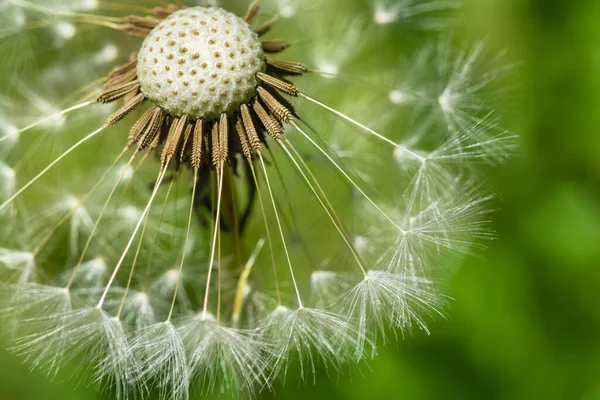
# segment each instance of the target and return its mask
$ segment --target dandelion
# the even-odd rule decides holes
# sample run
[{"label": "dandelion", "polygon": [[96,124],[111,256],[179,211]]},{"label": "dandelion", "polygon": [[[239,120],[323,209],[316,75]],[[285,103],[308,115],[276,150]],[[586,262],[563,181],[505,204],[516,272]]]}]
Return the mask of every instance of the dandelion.
[{"label": "dandelion", "polygon": [[[413,73],[383,89],[381,82],[370,82],[368,74],[346,75],[347,69],[371,47],[368,33],[394,21],[413,21],[421,29],[440,29],[436,15],[456,6],[450,1],[375,2],[374,19],[341,16],[342,32],[295,43],[277,35],[292,35],[303,18],[301,1],[277,0],[271,5],[278,16],[260,14],[260,1],[252,1],[242,18],[212,3],[186,6],[179,2],[159,6],[97,1],[37,3],[26,0],[8,0],[1,4],[14,18],[6,37],[16,36],[49,43],[56,49],[80,49],[72,59],[44,60],[40,72],[14,71],[14,96],[0,99],[16,111],[0,115],[0,216],[5,227],[0,233],[0,275],[2,279],[3,318],[10,322],[14,350],[34,367],[54,376],[75,363],[74,374],[123,399],[157,392],[162,399],[188,399],[191,391],[252,394],[271,388],[274,380],[291,381],[290,370],[296,364],[301,380],[315,380],[319,365],[331,372],[374,355],[389,334],[404,335],[416,328],[427,332],[430,318],[444,316],[448,297],[437,290],[445,260],[471,252],[473,242],[494,237],[485,224],[491,199],[477,179],[477,164],[503,162],[515,146],[515,137],[501,128],[483,98],[505,70],[500,67],[480,76],[475,67],[484,54],[482,45],[469,52],[433,57],[428,44],[412,59]],[[38,80],[51,87],[63,87],[71,94],[58,100],[37,94]],[[409,130],[390,129],[407,108]],[[92,51],[81,45],[90,30]],[[329,9],[318,2],[311,9]],[[425,73],[432,62],[436,73]]]}]

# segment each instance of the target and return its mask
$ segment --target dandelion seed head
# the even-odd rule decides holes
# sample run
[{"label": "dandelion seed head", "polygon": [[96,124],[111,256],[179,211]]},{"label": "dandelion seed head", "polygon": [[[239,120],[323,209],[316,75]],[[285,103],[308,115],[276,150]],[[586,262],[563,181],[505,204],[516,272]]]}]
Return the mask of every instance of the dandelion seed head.
[{"label": "dandelion seed head", "polygon": [[255,96],[257,83],[256,73],[265,71],[266,67],[261,43],[257,35],[244,20],[220,8],[193,7],[181,10],[174,13],[152,30],[145,40],[139,53],[138,72],[141,90],[148,98],[174,116],[188,115],[193,119],[213,119],[224,113],[231,114]]},{"label": "dandelion seed head", "polygon": [[[274,0],[277,16],[258,16],[258,2],[252,2],[242,18],[201,1],[188,8],[177,2],[147,8],[89,1],[53,1],[50,7],[24,0],[9,4],[32,22],[31,36],[36,40],[37,28],[58,46],[84,43],[89,31],[94,31],[93,46],[66,61],[60,56],[34,78],[17,82],[20,101],[1,95],[0,103],[6,110],[0,122],[2,148],[23,135],[31,135],[3,155],[0,164],[0,211],[11,220],[0,236],[8,239],[0,250],[1,310],[16,338],[13,349],[34,367],[54,375],[66,365],[75,365],[76,372],[120,400],[157,392],[161,399],[187,400],[194,387],[206,394],[231,392],[250,397],[297,366],[300,380],[314,378],[319,365],[330,372],[374,354],[388,333],[403,336],[415,328],[428,332],[428,318],[443,317],[444,297],[438,294],[437,280],[447,259],[471,253],[474,241],[493,238],[486,221],[490,198],[472,175],[477,162],[501,163],[514,147],[514,136],[499,127],[498,118],[483,98],[504,70],[480,71],[481,47],[455,52],[447,41],[417,48],[405,71],[394,70],[393,85],[382,87],[368,77],[387,77],[380,62],[366,62],[364,54],[373,52],[371,39],[384,40],[390,31],[377,25],[399,22],[435,30],[444,24],[438,15],[453,7],[453,0],[374,0],[374,15],[346,15],[317,1],[322,18],[311,18],[309,37],[279,39],[269,36],[278,18],[296,18],[300,1]],[[48,191],[36,191],[36,182],[61,161],[67,172]],[[114,124],[121,128],[89,153],[81,153],[81,147]],[[75,122],[102,116],[103,127],[83,137]],[[39,167],[41,172],[18,189],[23,165]],[[67,97],[47,96],[58,81],[69,87]],[[133,36],[126,44],[102,33],[112,29]],[[32,205],[12,203],[24,190],[31,190]],[[49,149],[63,152],[50,163],[38,154]],[[286,34],[297,31],[292,20],[280,25]],[[258,232],[261,238],[251,254],[247,246]],[[308,262],[299,263],[297,244],[301,244]],[[77,98],[92,99],[59,111]],[[90,78],[98,69],[107,69],[102,79]],[[50,131],[62,134],[51,136],[52,147],[43,142]],[[322,219],[335,235],[321,229]],[[130,52],[128,62],[114,63]],[[101,163],[101,174],[89,174]],[[280,54],[294,43],[294,52]],[[135,42],[137,52],[125,48]],[[52,82],[48,89],[36,82]],[[306,192],[317,201],[305,201]],[[86,79],[79,90],[74,83]]]}]

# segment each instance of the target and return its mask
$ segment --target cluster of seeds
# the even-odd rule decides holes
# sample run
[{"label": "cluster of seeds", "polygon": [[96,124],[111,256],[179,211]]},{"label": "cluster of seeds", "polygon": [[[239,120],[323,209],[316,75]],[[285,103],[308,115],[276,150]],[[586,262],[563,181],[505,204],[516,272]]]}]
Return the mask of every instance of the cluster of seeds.
[{"label": "cluster of seeds", "polygon": [[222,9],[216,8],[192,8],[179,11],[158,24],[146,38],[139,53],[137,70],[141,89],[145,96],[173,116],[180,117],[187,114],[192,120],[201,119],[209,120],[217,118],[221,113],[231,114],[256,95],[257,73],[265,71],[264,53],[258,36],[244,20]]}]

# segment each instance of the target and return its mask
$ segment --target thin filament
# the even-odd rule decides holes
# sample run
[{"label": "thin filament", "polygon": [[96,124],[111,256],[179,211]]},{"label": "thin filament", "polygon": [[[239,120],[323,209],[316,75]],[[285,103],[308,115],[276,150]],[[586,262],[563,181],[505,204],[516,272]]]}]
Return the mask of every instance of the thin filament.
[{"label": "thin filament", "polygon": [[157,246],[158,239],[160,234],[160,230],[163,220],[168,200],[169,200],[177,175],[175,175],[171,181],[168,188],[161,210],[160,216],[158,221],[158,225],[157,232],[154,237],[152,247],[151,245],[150,253],[146,270],[146,275],[144,285],[144,292],[148,293],[150,283],[152,268],[152,263],[155,250]]},{"label": "thin filament", "polygon": [[230,211],[232,215],[233,221],[233,230],[234,240],[236,251],[236,257],[240,268],[243,264],[242,257],[242,243],[240,235],[240,224],[235,193],[235,187],[233,181],[233,175],[230,170],[228,174],[227,184],[229,205]]},{"label": "thin filament", "polygon": [[116,318],[119,319],[124,308],[127,297],[130,289],[134,274],[135,269],[141,249],[146,231],[148,220],[150,213],[147,213],[144,221],[141,234],[139,239],[138,244],[130,272],[125,290]]},{"label": "thin filament", "polygon": [[308,96],[303,94],[299,94],[299,96],[314,103],[358,127],[393,146],[402,150],[416,159],[422,162],[426,161],[423,157],[407,148],[406,147],[394,142],[364,125],[358,122],[346,115]]},{"label": "thin filament", "polygon": [[267,239],[269,245],[270,255],[275,284],[276,292],[278,301],[278,305],[281,305],[281,296],[280,292],[276,266],[273,245],[269,225],[267,219],[263,200],[255,170],[251,161],[249,164],[257,190],[258,197],[265,228]]},{"label": "thin filament", "polygon": [[100,300],[97,306],[97,308],[101,309],[105,300],[109,290],[112,285],[121,266],[129,250],[142,223],[150,209],[158,191],[160,189],[160,185],[167,171],[168,165],[167,163],[163,168],[159,175],[156,186],[153,191],[151,196],[134,230],[129,241],[118,262],[112,274]]},{"label": "thin filament", "polygon": [[219,178],[217,198],[217,204],[215,220],[215,227],[213,236],[212,240],[210,260],[206,285],[202,318],[202,320],[205,320],[207,316],[208,305],[208,301],[211,277],[215,258],[215,253],[217,242],[217,237],[218,227],[220,223],[220,210],[222,197],[223,181],[223,168],[224,161],[221,161],[218,170]]},{"label": "thin filament", "polygon": [[37,175],[26,184],[14,194],[0,206],[0,211],[9,204],[15,199],[19,196],[53,167],[68,155],[71,153],[84,143],[94,137],[108,127],[104,124],[102,127],[95,131],[89,134],[72,146],[52,162]]},{"label": "thin filament", "polygon": [[314,146],[339,170],[342,174],[365,198],[368,202],[372,204],[375,209],[380,213],[397,229],[402,233],[405,233],[404,229],[403,229],[395,222],[363,191],[360,187],[326,151],[322,148],[296,124],[292,123],[293,126]]},{"label": "thin filament", "polygon": [[179,288],[180,288],[182,272],[187,251],[188,240],[189,240],[193,213],[194,209],[194,201],[195,199],[198,175],[198,170],[199,169],[195,168],[194,173],[194,180],[192,192],[192,197],[191,201],[186,234],[184,242],[183,252],[179,269],[178,274],[178,278],[172,301],[172,302],[167,321],[171,321],[172,316],[178,292]]},{"label": "thin filament", "polygon": [[66,109],[42,118],[11,134],[4,136],[0,139],[0,143],[6,140],[8,140],[25,132],[50,120],[55,119],[71,112],[85,107],[91,105],[95,103],[95,101],[88,101],[75,105]]},{"label": "thin filament", "polygon": [[269,153],[271,156],[271,160],[276,171],[278,176],[279,181],[281,185],[286,198],[286,202],[288,205],[288,210],[291,218],[291,222],[294,230],[294,234],[298,237],[301,238],[300,243],[304,252],[312,267],[316,270],[314,259],[304,240],[302,240],[302,235],[300,231],[296,216],[286,183],[281,170],[273,152],[272,152],[271,148],[268,148]]},{"label": "thin filament", "polygon": [[41,251],[51,238],[58,228],[76,212],[79,207],[81,207],[98,188],[104,181],[108,176],[112,170],[120,160],[127,150],[125,147],[123,150],[94,186],[79,200],[75,206],[70,209],[68,213],[64,215],[61,219],[50,232],[49,232],[32,253],[34,257]]},{"label": "thin filament", "polygon": [[265,164],[264,160],[261,153],[258,153],[261,163],[271,200],[279,231],[290,271],[291,277],[295,291],[298,302],[299,308],[302,309],[303,307],[298,287],[292,265],[284,234],[276,204],[274,196],[272,191]]},{"label": "thin filament", "polygon": [[338,220],[332,215],[330,210],[325,204],[304,172],[293,156],[287,148],[284,143],[280,141],[280,144],[298,171],[304,179],[319,202],[333,223],[338,232],[345,242],[349,248],[353,256],[356,260],[362,272],[366,275],[366,271],[361,259],[357,253],[355,248],[350,242],[345,232],[341,227]]},{"label": "thin filament", "polygon": [[123,169],[117,181],[113,186],[101,210],[99,215],[96,220],[84,247],[77,264],[74,270],[70,280],[65,288],[69,289],[72,284],[79,269],[83,262],[96,231],[103,216],[114,194],[121,182],[125,175],[127,170],[135,158],[136,154],[134,154]]},{"label": "thin filament", "polygon": [[101,21],[105,21],[120,22],[122,19],[115,17],[101,16],[99,15],[68,11],[65,10],[55,9],[38,5],[25,0],[8,0],[16,5],[46,14],[62,16],[78,18],[94,20]]}]

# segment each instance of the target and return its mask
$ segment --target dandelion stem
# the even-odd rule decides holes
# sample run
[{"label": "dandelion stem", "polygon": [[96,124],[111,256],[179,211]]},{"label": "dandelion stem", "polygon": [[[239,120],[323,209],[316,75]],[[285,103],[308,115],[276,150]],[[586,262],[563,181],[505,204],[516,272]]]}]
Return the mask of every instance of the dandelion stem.
[{"label": "dandelion stem", "polygon": [[0,206],[0,211],[9,204],[15,199],[19,196],[53,167],[68,155],[71,153],[84,143],[97,135],[109,126],[103,125],[102,127],[84,137],[68,149],[52,162],[37,175],[27,183]]},{"label": "dandelion stem", "polygon": [[194,168],[194,178],[192,192],[192,196],[190,205],[190,209],[188,218],[187,229],[183,248],[183,252],[179,269],[177,282],[174,293],[167,321],[171,321],[172,316],[178,292],[181,284],[181,280],[182,272],[187,251],[188,240],[189,240],[193,213],[194,209],[194,203],[196,194],[196,190],[198,177],[198,168]]},{"label": "dandelion stem", "polygon": [[299,309],[302,309],[303,307],[298,287],[292,265],[284,234],[276,204],[275,200],[268,176],[265,163],[261,153],[259,151],[257,156],[259,156],[267,185],[278,227],[290,271],[291,277],[295,291],[298,302]]},{"label": "dandelion stem", "polygon": [[400,149],[421,162],[425,162],[425,158],[414,152],[406,147],[394,142],[382,135],[344,114],[304,94],[300,93],[299,96],[314,103],[347,121],[353,124],[363,130],[388,143],[395,147]]},{"label": "dandelion stem", "polygon": [[201,319],[204,320],[207,318],[208,303],[210,284],[214,262],[215,257],[215,253],[217,242],[217,237],[218,227],[220,223],[220,210],[222,197],[224,161],[219,162],[218,170],[219,178],[217,197],[217,204],[215,220],[215,227],[211,247],[211,252],[208,273],[206,287],[205,291],[203,311]]},{"label": "dandelion stem", "polygon": [[23,133],[50,120],[58,118],[66,114],[93,104],[96,102],[94,101],[86,101],[63,110],[42,118],[19,130],[15,132],[0,138],[0,143],[1,143],[14,137],[18,136]]},{"label": "dandelion stem", "polygon": [[[343,239],[359,266],[363,274],[366,276],[366,269],[362,261],[355,248],[350,241],[347,233],[343,228],[343,226],[337,215],[332,215],[331,209],[334,209],[319,185],[320,191],[328,205],[326,206],[321,197],[317,192],[312,184],[294,157],[283,142],[279,140],[279,143],[286,153],[298,171],[304,179],[313,193],[315,197],[319,202],[331,220],[340,235]],[[311,175],[316,184],[316,178],[311,174]],[[287,141],[291,145],[292,144]]]},{"label": "dandelion stem", "polygon": [[391,224],[403,234],[407,233],[383,211],[359,186],[343,169],[333,158],[294,122],[292,121],[292,125],[296,129],[314,146],[339,170],[342,174],[365,198],[368,202],[372,204],[374,208],[386,218]]},{"label": "dandelion stem", "polygon": [[167,171],[168,164],[169,163],[165,164],[160,173],[158,178],[157,183],[147,204],[130,238],[128,243],[119,260],[113,272],[99,302],[97,306],[98,309],[101,309],[103,305],[109,290],[112,285],[121,266],[128,252],[139,229],[142,223],[150,209],[158,191],[160,189],[160,185]]}]

